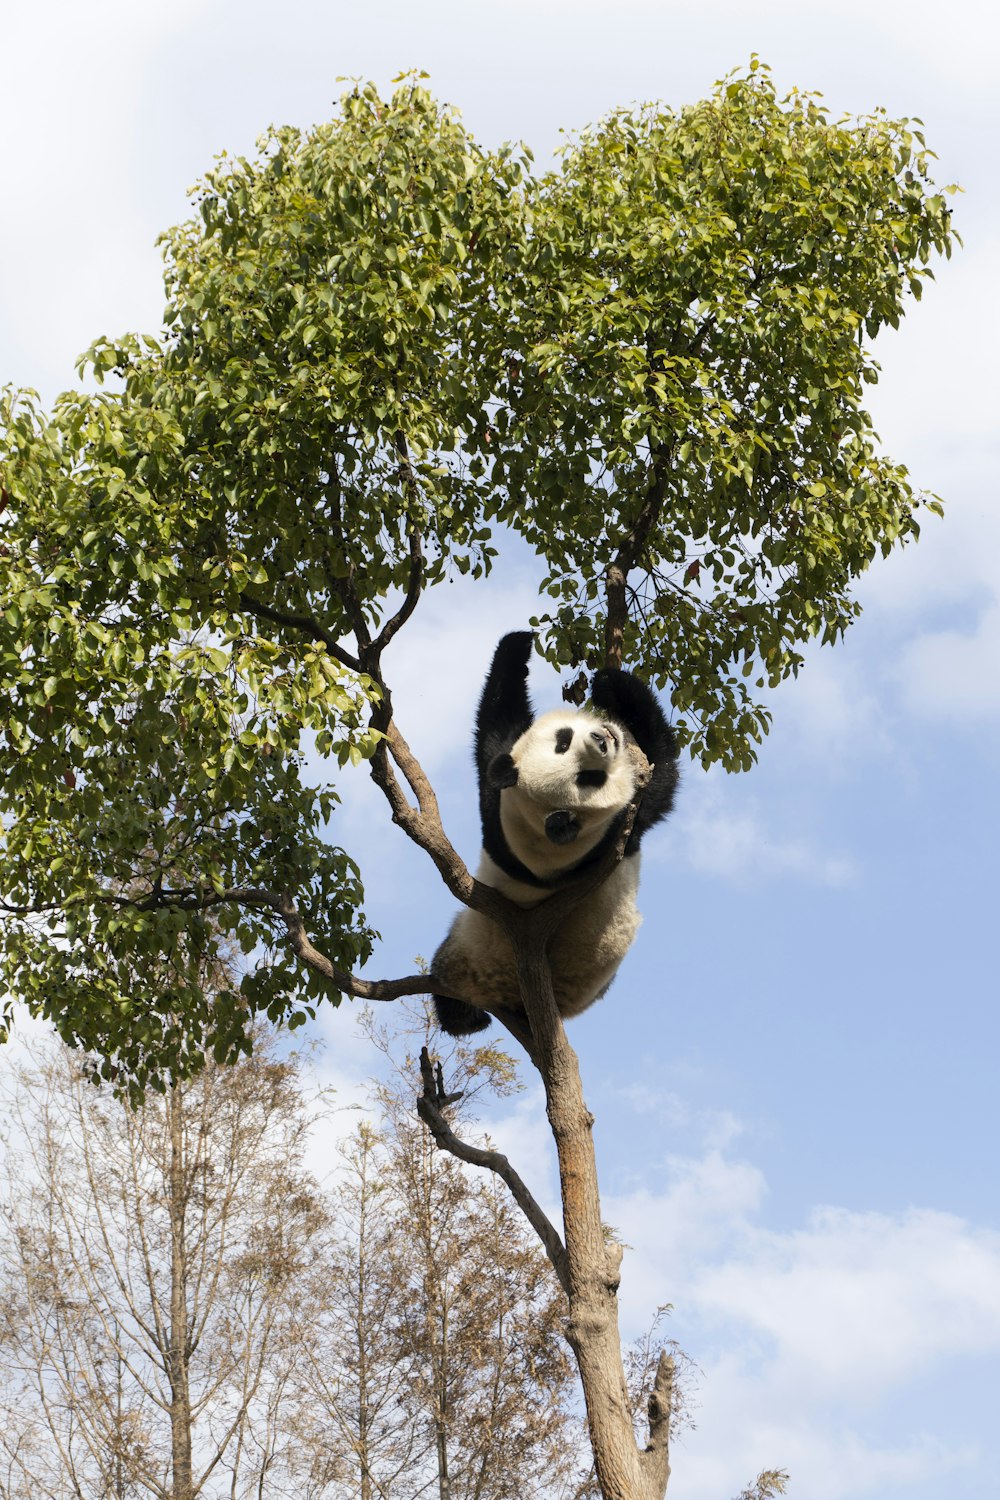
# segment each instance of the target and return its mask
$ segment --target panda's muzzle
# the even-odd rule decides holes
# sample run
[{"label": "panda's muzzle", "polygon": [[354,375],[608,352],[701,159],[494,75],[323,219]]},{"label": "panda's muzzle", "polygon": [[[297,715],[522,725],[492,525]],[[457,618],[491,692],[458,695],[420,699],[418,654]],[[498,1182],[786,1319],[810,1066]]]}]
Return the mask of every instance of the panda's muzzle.
[{"label": "panda's muzzle", "polygon": [[573,842],[578,836],[581,830],[579,822],[570,811],[562,809],[552,812],[546,816],[544,826],[545,836],[556,845],[563,845]]}]

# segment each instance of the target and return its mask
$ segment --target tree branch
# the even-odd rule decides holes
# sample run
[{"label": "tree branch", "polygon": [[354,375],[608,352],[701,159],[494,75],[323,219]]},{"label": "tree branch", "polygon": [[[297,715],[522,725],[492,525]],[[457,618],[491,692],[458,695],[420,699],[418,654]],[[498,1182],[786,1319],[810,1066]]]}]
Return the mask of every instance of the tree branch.
[{"label": "tree branch", "polygon": [[620,544],[617,554],[605,571],[607,614],[605,632],[605,666],[612,670],[621,669],[625,628],[628,622],[626,591],[629,572],[635,567],[661,513],[665,498],[669,470],[670,444],[662,442],[651,446],[653,477],[649,492],[635,521]]},{"label": "tree branch", "polygon": [[[384,684],[380,683],[384,695],[379,710],[388,710],[390,717],[373,716],[373,722],[384,735],[370,761],[370,773],[389,803],[394,823],[431,858],[451,893],[464,904],[502,923],[517,908],[497,891],[475,880],[445,834],[435,793],[425,773],[391,717],[391,697]],[[416,809],[410,804],[390,764],[389,752],[401,771],[417,802]]]},{"label": "tree branch", "polygon": [[418,602],[423,582],[423,557],[421,549],[421,533],[413,518],[419,497],[416,477],[414,473],[405,436],[401,430],[394,437],[394,445],[399,456],[399,472],[409,509],[409,518],[406,526],[411,561],[409,581],[403,603],[395,615],[385,623],[373,644],[374,651],[379,655],[411,616]]},{"label": "tree branch", "polygon": [[[337,577],[327,561],[325,569],[332,592],[339,598],[348,615],[355,634],[360,656],[364,657],[365,651],[371,647],[371,637],[364,616],[364,612],[353,585],[352,576],[355,570],[354,564],[347,563],[348,573],[346,577]],[[331,475],[330,491],[336,532],[339,536],[344,537],[342,493],[338,477]]]},{"label": "tree branch", "polygon": [[538,1235],[563,1289],[569,1295],[569,1286],[565,1247],[558,1233],[507,1158],[499,1152],[473,1146],[457,1137],[448,1123],[443,1111],[461,1096],[445,1093],[441,1065],[433,1066],[426,1046],[421,1049],[420,1062],[423,1089],[417,1100],[417,1112],[430,1131],[439,1147],[464,1162],[491,1170],[505,1182],[525,1216]]},{"label": "tree branch", "polygon": [[251,615],[297,630],[315,640],[322,642],[334,658],[351,670],[361,673],[362,669],[359,661],[343,650],[336,637],[311,616],[296,615],[279,610],[254,598],[245,590],[240,592],[239,598],[242,605]]},{"label": "tree branch", "polygon": [[664,1350],[660,1353],[655,1377],[648,1404],[649,1441],[641,1457],[641,1462],[657,1492],[664,1494],[670,1477],[669,1444],[674,1392],[675,1364],[673,1357]]},{"label": "tree branch", "polygon": [[213,897],[211,904],[232,900],[242,905],[273,910],[284,921],[290,946],[303,962],[330,980],[343,992],[362,999],[377,1001],[391,1001],[405,996],[427,994],[430,982],[428,975],[423,974],[388,980],[365,980],[338,967],[313,945],[306,932],[303,920],[291,897],[285,894],[257,888],[241,889],[236,888]]},{"label": "tree branch", "polygon": [[380,655],[381,653],[411,616],[418,602],[422,588],[423,578],[423,558],[420,532],[414,527],[407,527],[409,544],[410,562],[410,574],[404,599],[398,611],[383,626],[371,648]]}]

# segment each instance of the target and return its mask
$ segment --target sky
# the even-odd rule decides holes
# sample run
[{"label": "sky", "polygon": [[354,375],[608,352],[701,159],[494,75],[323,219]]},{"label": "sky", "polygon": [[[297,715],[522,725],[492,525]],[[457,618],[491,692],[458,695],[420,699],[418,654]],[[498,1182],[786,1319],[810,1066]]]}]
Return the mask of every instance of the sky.
[{"label": "sky", "polygon": [[[734,777],[686,766],[675,815],[645,843],[641,901],[646,924],[608,997],[571,1025],[597,1133],[605,1215],[627,1243],[621,1298],[624,1329],[635,1335],[670,1301],[671,1331],[699,1367],[694,1428],[677,1445],[670,1493],[686,1500],[730,1500],[763,1466],[789,1469],[792,1500],[985,1500],[1000,1494],[1000,1208],[998,1202],[997,774],[1000,769],[1000,516],[995,501],[997,471],[1000,22],[972,3],[682,0],[495,0],[490,4],[226,0],[36,0],[5,17],[0,170],[0,379],[53,394],[73,382],[73,360],[98,335],[159,328],[162,303],[157,233],[187,215],[186,192],[220,151],[247,152],[267,125],[329,119],[344,76],[389,80],[419,67],[484,145],[524,139],[544,164],[566,130],[631,101],[693,102],[757,51],[780,85],[821,90],[835,113],[880,107],[923,119],[942,183],[962,183],[954,218],[965,243],[899,330],[877,341],[883,379],[870,398],[885,450],[947,504],[943,521],[928,515],[920,543],[874,567],[858,586],[865,613],[841,646],[811,652],[801,677],[773,694],[774,727],[752,774]],[[439,787],[448,831],[471,862],[478,844],[469,744],[475,701],[496,640],[534,612],[539,572],[522,551],[505,557],[487,589],[459,583],[431,594],[387,660],[402,729]],[[372,922],[387,936],[370,972],[405,974],[442,939],[451,907],[360,777],[347,786],[333,834],[362,861]],[[530,1086],[490,1119],[492,1136],[554,1210],[555,1174],[539,1092]],[[346,1006],[321,1016],[322,1074],[352,1104],[374,1062]],[[539,708],[558,703],[558,680],[542,667],[532,678]]]}]

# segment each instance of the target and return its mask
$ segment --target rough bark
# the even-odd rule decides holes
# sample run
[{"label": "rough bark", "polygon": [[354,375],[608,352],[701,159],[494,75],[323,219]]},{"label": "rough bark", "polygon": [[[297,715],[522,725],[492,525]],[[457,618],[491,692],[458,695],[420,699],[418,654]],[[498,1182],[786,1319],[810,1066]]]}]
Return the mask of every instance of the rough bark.
[{"label": "rough bark", "polygon": [[594,1120],[585,1103],[577,1058],[556,1009],[550,972],[540,935],[528,931],[525,937],[515,940],[522,994],[530,1018],[546,1100],[546,1108],[557,1151],[563,1207],[569,1305],[567,1335],[580,1371],[597,1476],[604,1500],[662,1500],[668,1482],[669,1374],[662,1360],[650,1412],[650,1444],[642,1453],[635,1442],[622,1361],[617,1301],[621,1248],[607,1245],[601,1215],[592,1129]]}]

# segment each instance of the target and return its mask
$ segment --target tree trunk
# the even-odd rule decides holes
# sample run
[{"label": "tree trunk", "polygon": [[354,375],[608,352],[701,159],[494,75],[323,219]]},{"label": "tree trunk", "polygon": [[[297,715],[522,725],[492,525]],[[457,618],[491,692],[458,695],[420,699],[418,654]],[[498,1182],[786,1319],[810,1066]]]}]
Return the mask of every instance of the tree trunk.
[{"label": "tree trunk", "polygon": [[435,1352],[436,1366],[435,1435],[439,1485],[439,1500],[450,1500],[451,1490],[448,1463],[448,1362],[449,1358],[448,1341],[448,1302],[438,1286],[433,1305],[437,1304],[440,1312],[440,1344]]},{"label": "tree trunk", "polygon": [[669,1478],[668,1443],[671,1366],[662,1359],[650,1405],[650,1443],[641,1453],[636,1443],[628,1401],[621,1352],[617,1298],[621,1249],[606,1243],[601,1215],[592,1131],[593,1118],[585,1104],[577,1059],[556,1009],[549,966],[538,933],[514,937],[522,994],[530,1017],[539,1070],[545,1088],[547,1113],[557,1148],[563,1208],[569,1303],[567,1334],[581,1377],[597,1477],[604,1500],[663,1500]]},{"label": "tree trunk", "polygon": [[185,1223],[186,1209],[182,1102],[179,1085],[171,1088],[168,1101],[169,1123],[169,1211],[171,1242],[168,1374],[171,1396],[170,1414],[171,1432],[172,1500],[193,1500],[192,1445],[188,1353]]}]

